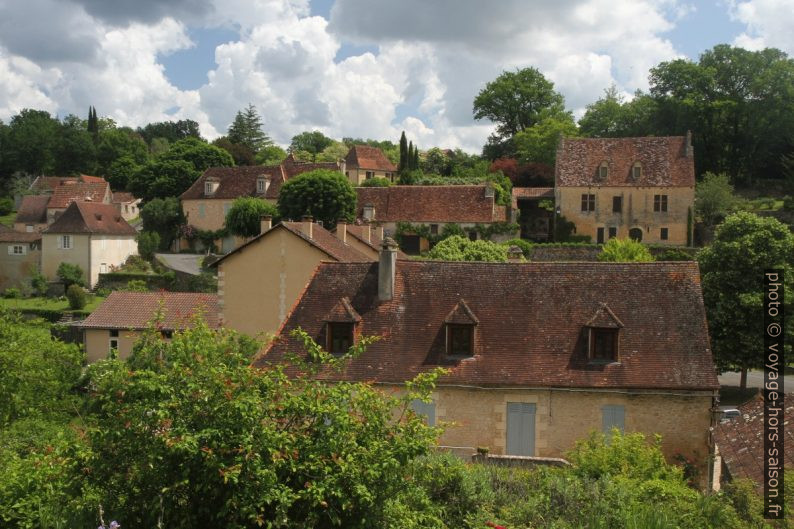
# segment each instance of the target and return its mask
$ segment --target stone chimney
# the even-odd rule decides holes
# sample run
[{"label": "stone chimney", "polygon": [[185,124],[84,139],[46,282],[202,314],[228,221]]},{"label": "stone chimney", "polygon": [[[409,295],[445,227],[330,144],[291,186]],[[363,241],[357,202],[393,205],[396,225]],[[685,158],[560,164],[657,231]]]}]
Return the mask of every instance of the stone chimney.
[{"label": "stone chimney", "polygon": [[344,243],[346,243],[347,228],[347,224],[346,220],[338,220],[336,227],[336,234],[339,239]]},{"label": "stone chimney", "polygon": [[339,162],[340,173],[346,176],[346,161],[343,159],[342,158]]},{"label": "stone chimney", "polygon": [[383,241],[380,253],[378,273],[378,295],[380,301],[387,301],[392,300],[394,296],[395,276],[396,266],[397,244],[390,236]]},{"label": "stone chimney", "polygon": [[688,159],[693,157],[692,134],[690,130],[688,130],[686,134],[685,147],[685,155]]},{"label": "stone chimney", "polygon": [[519,262],[524,261],[523,253],[520,247],[516,245],[512,245],[507,249],[508,262]]},{"label": "stone chimney", "polygon": [[380,239],[383,240],[384,238],[384,228],[382,225],[375,229],[377,229],[377,233]]},{"label": "stone chimney", "polygon": [[365,223],[362,227],[362,234],[365,240],[369,243],[371,242],[371,232],[372,228],[370,223]]},{"label": "stone chimney", "polygon": [[264,215],[260,217],[260,233],[264,233],[270,230],[272,226],[272,216],[268,215]]},{"label": "stone chimney", "polygon": [[304,215],[301,220],[301,230],[309,239],[313,239],[313,218],[309,215]]}]

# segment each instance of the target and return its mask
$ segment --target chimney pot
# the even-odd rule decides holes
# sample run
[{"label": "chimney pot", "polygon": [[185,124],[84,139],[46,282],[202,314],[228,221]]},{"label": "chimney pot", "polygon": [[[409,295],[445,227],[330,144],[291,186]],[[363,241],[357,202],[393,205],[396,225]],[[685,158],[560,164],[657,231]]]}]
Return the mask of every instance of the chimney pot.
[{"label": "chimney pot", "polygon": [[387,301],[392,300],[394,296],[395,276],[396,266],[397,244],[390,236],[383,240],[379,258],[378,279],[378,293],[380,301]]},{"label": "chimney pot", "polygon": [[308,238],[313,239],[313,220],[312,216],[308,215],[304,215],[301,220],[302,224],[301,223],[301,228],[303,232]]},{"label": "chimney pot", "polygon": [[264,215],[260,217],[260,234],[264,233],[270,230],[272,226],[272,216],[268,215]]},{"label": "chimney pot", "polygon": [[523,261],[523,253],[520,247],[516,245],[512,245],[507,249],[508,261],[511,262],[516,262]]}]

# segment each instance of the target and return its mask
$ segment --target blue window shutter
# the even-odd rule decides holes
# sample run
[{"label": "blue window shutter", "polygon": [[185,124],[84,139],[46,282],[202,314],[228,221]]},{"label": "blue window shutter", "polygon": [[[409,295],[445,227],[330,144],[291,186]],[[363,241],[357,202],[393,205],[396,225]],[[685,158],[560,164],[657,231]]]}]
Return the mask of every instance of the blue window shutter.
[{"label": "blue window shutter", "polygon": [[602,407],[602,425],[603,433],[609,435],[613,427],[615,427],[619,429],[622,434],[625,430],[625,407],[622,405],[606,405]]},{"label": "blue window shutter", "polygon": [[418,399],[414,399],[411,403],[411,408],[417,415],[426,417],[426,421],[429,426],[435,426],[435,402],[427,403],[423,401]]},{"label": "blue window shutter", "polygon": [[507,437],[506,450],[508,455],[530,456],[534,456],[535,428],[535,415],[536,405],[533,403],[525,403],[507,402]]}]

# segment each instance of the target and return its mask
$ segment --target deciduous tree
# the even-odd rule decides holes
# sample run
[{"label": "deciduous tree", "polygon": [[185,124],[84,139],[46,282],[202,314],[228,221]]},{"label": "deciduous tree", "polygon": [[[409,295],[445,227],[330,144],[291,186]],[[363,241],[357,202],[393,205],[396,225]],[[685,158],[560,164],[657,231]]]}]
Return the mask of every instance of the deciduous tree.
[{"label": "deciduous tree", "polygon": [[253,237],[260,234],[261,222],[261,216],[268,215],[275,218],[279,216],[277,207],[270,203],[255,197],[243,197],[235,200],[227,214],[225,220],[225,226],[231,234],[243,237]]},{"label": "deciduous tree", "polygon": [[345,219],[349,222],[353,221],[355,217],[357,196],[353,188],[345,176],[336,171],[324,170],[315,170],[300,175],[285,182],[281,189],[278,200],[278,209],[282,218],[289,219],[299,219],[305,215],[311,215],[317,220],[322,221],[324,226],[329,229],[335,226],[338,220]]}]

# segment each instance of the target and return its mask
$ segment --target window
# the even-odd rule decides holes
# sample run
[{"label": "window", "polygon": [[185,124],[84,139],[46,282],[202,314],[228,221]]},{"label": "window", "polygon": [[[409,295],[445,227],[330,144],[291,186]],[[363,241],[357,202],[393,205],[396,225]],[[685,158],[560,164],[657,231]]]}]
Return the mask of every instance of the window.
[{"label": "window", "polygon": [[26,249],[24,245],[20,245],[14,244],[16,245],[11,245],[8,247],[8,251],[9,255],[25,255],[26,253]]},{"label": "window", "polygon": [[110,339],[109,342],[109,346],[111,350],[118,350],[118,339]]},{"label": "window", "polygon": [[633,241],[641,242],[643,237],[643,233],[641,229],[639,228],[631,228],[628,233],[630,239],[635,240]]},{"label": "window", "polygon": [[109,330],[111,338],[112,337],[118,337],[119,335],[119,331],[117,330]]},{"label": "window", "polygon": [[473,348],[474,338],[474,325],[465,325],[447,324],[447,354],[451,356],[472,356],[474,353]]},{"label": "window", "polygon": [[622,196],[614,196],[613,199],[613,204],[612,211],[617,213],[622,212]]},{"label": "window", "polygon": [[107,264],[105,263],[101,263],[100,266],[100,274],[108,273],[107,272]]},{"label": "window", "polygon": [[227,203],[223,205],[223,211],[224,217],[227,215],[230,210],[232,205],[229,203]]},{"label": "window", "polygon": [[173,331],[171,330],[162,330],[161,333],[161,337],[164,339],[171,339],[173,335]]},{"label": "window", "polygon": [[642,167],[640,163],[636,161],[632,168],[632,172],[631,174],[633,179],[637,180],[641,178],[642,174]]},{"label": "window", "polygon": [[205,195],[209,195],[213,194],[214,190],[214,187],[213,182],[207,181],[205,183]]},{"label": "window", "polygon": [[597,244],[602,244],[605,242],[604,239],[604,227],[598,227],[597,230],[597,234],[596,238],[597,240]]},{"label": "window", "polygon": [[598,175],[599,179],[604,180],[607,178],[608,174],[608,163],[605,161],[600,164],[600,165],[598,169]]},{"label": "window", "polygon": [[199,218],[204,218],[206,214],[206,209],[204,204],[199,204],[198,207],[198,214]]},{"label": "window", "polygon": [[609,362],[616,361],[618,357],[618,330],[606,328],[590,328],[589,358],[594,361],[604,361]]},{"label": "window", "polygon": [[660,239],[663,240],[668,240],[668,228],[661,228],[660,231]]},{"label": "window", "polygon": [[581,196],[582,200],[581,205],[581,211],[585,212],[590,211],[595,211],[595,194],[582,194]]},{"label": "window", "polygon": [[264,177],[259,177],[257,180],[257,193],[262,194],[263,194],[267,191],[266,181]]},{"label": "window", "polygon": [[439,230],[438,229],[438,224],[430,224],[430,234],[433,235],[438,235]]},{"label": "window", "polygon": [[327,351],[333,354],[346,354],[354,342],[353,337],[353,323],[347,323],[329,322],[327,325]]},{"label": "window", "polygon": [[374,172],[372,171],[366,171],[366,179],[368,180],[373,178],[374,176]]},{"label": "window", "polygon": [[35,230],[34,229],[33,225],[29,224],[27,224],[26,227],[26,232],[31,233]]},{"label": "window", "polygon": [[623,405],[604,405],[602,408],[602,432],[608,436],[612,433],[613,428],[617,428],[622,433],[624,432],[625,424],[625,409]]},{"label": "window", "polygon": [[609,239],[615,238],[617,235],[617,228],[615,227],[609,227],[608,230],[608,235]]},{"label": "window", "polygon": [[668,212],[668,195],[654,195],[654,212]]},{"label": "window", "polygon": [[423,416],[428,426],[435,426],[435,416],[436,412],[435,407],[435,402],[432,401],[428,403],[418,399],[414,399],[411,403],[411,409],[419,416]]},{"label": "window", "polygon": [[72,247],[72,236],[70,235],[63,235],[58,238],[59,246],[62,249],[71,249]]}]

